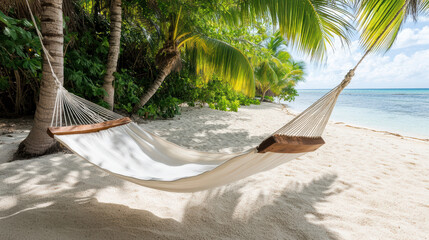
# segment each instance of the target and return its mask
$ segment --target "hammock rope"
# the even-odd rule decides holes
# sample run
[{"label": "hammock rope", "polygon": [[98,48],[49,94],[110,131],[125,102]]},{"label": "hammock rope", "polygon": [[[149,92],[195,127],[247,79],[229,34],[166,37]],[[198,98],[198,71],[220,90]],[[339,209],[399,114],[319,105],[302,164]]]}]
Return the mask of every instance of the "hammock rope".
[{"label": "hammock rope", "polygon": [[78,96],[68,92],[63,86],[59,86],[56,96],[51,124],[52,127],[58,127],[80,125],[88,125],[100,123],[113,120],[117,120],[123,118],[123,116],[98,105]]}]

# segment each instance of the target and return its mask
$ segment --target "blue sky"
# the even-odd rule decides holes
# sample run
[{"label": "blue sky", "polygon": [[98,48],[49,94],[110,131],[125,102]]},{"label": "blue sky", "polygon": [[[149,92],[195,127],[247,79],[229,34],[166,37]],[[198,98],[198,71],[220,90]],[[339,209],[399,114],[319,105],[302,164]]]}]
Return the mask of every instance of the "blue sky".
[{"label": "blue sky", "polygon": [[[393,47],[386,53],[370,54],[358,68],[349,88],[429,88],[429,17],[420,16],[417,23],[410,21],[404,24]],[[297,89],[323,89],[332,88],[341,81],[344,76],[357,62],[363,54],[363,52],[356,37],[351,43],[349,47],[343,48],[338,40],[335,44],[335,50],[329,49],[326,62],[322,64],[314,64],[302,57],[306,63],[307,71],[305,82],[299,83]],[[300,55],[291,51],[296,60],[300,59]]]}]

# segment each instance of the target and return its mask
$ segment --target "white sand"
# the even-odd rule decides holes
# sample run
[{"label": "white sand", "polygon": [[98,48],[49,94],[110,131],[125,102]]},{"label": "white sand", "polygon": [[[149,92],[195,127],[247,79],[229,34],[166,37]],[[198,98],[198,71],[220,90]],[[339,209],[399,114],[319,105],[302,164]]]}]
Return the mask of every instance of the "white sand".
[{"label": "white sand", "polygon": [[[150,189],[117,179],[97,169],[85,161],[71,154],[55,154],[31,160],[5,163],[27,132],[0,136],[0,239],[429,239],[429,143],[364,129],[348,127],[343,124],[330,123],[324,136],[327,144],[317,151],[267,172],[261,173],[227,186],[191,194],[169,193]],[[290,118],[278,104],[264,104],[260,106],[241,107],[238,113],[222,112],[209,109],[189,109],[173,120],[152,121],[142,126],[172,141],[184,146],[202,150],[231,152],[244,150],[259,143],[263,138],[278,128]]]}]

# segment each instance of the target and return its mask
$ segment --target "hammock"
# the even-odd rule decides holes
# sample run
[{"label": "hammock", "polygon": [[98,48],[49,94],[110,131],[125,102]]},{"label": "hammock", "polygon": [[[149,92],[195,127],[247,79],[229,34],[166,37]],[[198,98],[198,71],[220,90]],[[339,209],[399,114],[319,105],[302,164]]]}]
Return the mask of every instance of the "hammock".
[{"label": "hammock", "polygon": [[103,170],[115,176],[140,185],[167,191],[182,192],[193,192],[227,184],[262,171],[266,171],[317,149],[325,143],[321,136],[340,92],[350,80],[353,74],[349,73],[343,82],[287,124],[267,138],[257,147],[241,153],[227,154],[202,152],[184,148],[168,141],[145,130],[129,119],[70,93],[62,87],[58,88],[52,121],[48,133],[58,141],[78,155]]},{"label": "hammock", "polygon": [[[269,170],[319,148],[325,143],[321,137],[340,93],[349,83],[354,75],[354,71],[405,7],[406,2],[385,29],[366,52],[354,68],[349,71],[341,83],[288,123],[263,141],[260,145],[245,152],[229,154],[202,152],[184,148],[161,138],[143,129],[129,119],[68,92],[57,78],[49,60],[50,56],[42,41],[42,34],[35,27],[48,63],[57,86],[57,93],[49,134],[69,149],[84,159],[103,170],[122,179],[147,187],[174,192],[193,192],[227,184],[260,172]],[[26,1],[34,24],[36,26],[28,1]]]}]

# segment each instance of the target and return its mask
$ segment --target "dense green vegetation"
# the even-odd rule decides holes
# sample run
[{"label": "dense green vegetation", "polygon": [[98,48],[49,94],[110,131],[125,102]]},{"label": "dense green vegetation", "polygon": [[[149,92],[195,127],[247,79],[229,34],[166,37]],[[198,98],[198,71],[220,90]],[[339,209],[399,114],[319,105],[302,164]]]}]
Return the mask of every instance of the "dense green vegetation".
[{"label": "dense green vegetation", "polygon": [[[237,111],[240,105],[259,104],[259,100],[254,98],[255,86],[252,73],[258,74],[261,64],[268,61],[277,67],[277,75],[273,81],[262,89],[260,83],[266,79],[256,78],[258,92],[264,95],[268,89],[285,99],[290,100],[296,95],[296,91],[282,91],[292,89],[296,82],[302,80],[303,70],[302,63],[296,63],[286,51],[286,42],[278,34],[270,31],[271,25],[258,22],[251,27],[237,28],[230,24],[234,19],[227,18],[214,3],[193,1],[185,2],[181,5],[160,3],[156,6],[148,6],[152,1],[128,1],[123,4],[124,15],[121,36],[121,51],[114,83],[115,89],[115,110],[124,114],[130,114],[142,95],[157,76],[160,70],[157,58],[168,40],[172,25],[176,27],[175,38],[182,38],[180,49],[181,57],[179,69],[169,74],[154,96],[136,113],[147,118],[168,118],[180,113],[179,104],[186,103],[191,106],[207,104],[211,108],[226,111]],[[65,86],[69,91],[106,107],[103,97],[106,93],[102,87],[105,74],[110,32],[107,3],[97,1],[97,10],[92,2],[81,1],[74,4],[74,14],[65,17],[64,34],[64,62]],[[2,116],[16,116],[33,113],[37,102],[42,71],[41,64],[41,47],[32,23],[16,13],[11,7],[6,13],[0,12],[0,112]],[[213,58],[203,52],[217,51],[216,56],[235,54],[232,62],[223,65],[214,61],[232,60],[219,57]],[[242,70],[249,64],[251,72],[235,71],[237,64],[242,64]],[[223,6],[227,9],[231,4],[226,1]],[[300,72],[294,75],[297,68]]]},{"label": "dense green vegetation", "polygon": [[6,115],[13,113],[18,114],[28,113],[34,110],[38,95],[38,90],[40,82],[41,72],[40,42],[35,33],[31,31],[32,25],[28,20],[18,20],[9,17],[0,12],[0,21],[3,26],[0,35],[0,112]]},{"label": "dense green vegetation", "polygon": [[[165,1],[131,0],[122,3],[123,12],[120,56],[114,84],[115,90],[115,110],[126,114],[130,113],[163,69],[163,63],[171,55],[172,49],[180,56],[180,61],[168,73],[165,80],[152,98],[142,107],[137,106],[139,114],[146,117],[170,117],[180,113],[179,104],[200,105],[207,103],[211,108],[235,112],[240,105],[255,104],[254,92],[263,99],[267,91],[286,101],[293,101],[296,95],[295,84],[303,79],[305,69],[302,62],[295,62],[287,51],[288,42],[282,36],[288,36],[290,41],[300,49],[309,50],[312,57],[321,58],[326,45],[317,43],[317,31],[298,41],[293,36],[289,36],[281,21],[286,21],[290,14],[300,15],[311,10],[304,7],[293,12],[275,13],[271,11],[276,7],[271,2],[219,0],[215,1]],[[106,60],[109,47],[110,24],[109,19],[109,1],[97,0],[64,0],[65,25],[64,59],[65,87],[74,93],[106,107],[103,97],[107,94],[102,87],[106,68]],[[2,116],[16,116],[33,113],[38,99],[41,75],[41,47],[22,0],[1,7],[0,16],[0,111]],[[377,9],[390,9],[389,12],[396,12],[403,6],[398,1],[375,5],[376,1],[349,1],[356,4],[356,9],[362,13],[358,16],[360,27],[363,31],[363,44],[367,49],[395,14],[390,14],[388,18],[375,18],[369,22],[369,15]],[[347,41],[351,26],[346,20],[351,17],[340,0],[335,7],[323,9],[323,0],[317,14],[331,16],[322,30]],[[388,31],[397,33],[401,22],[397,20],[385,34],[376,48],[385,49],[391,46],[394,34],[387,35]],[[427,8],[410,4],[415,7],[409,10],[414,14]],[[273,24],[281,26],[277,32],[272,32]]]}]

